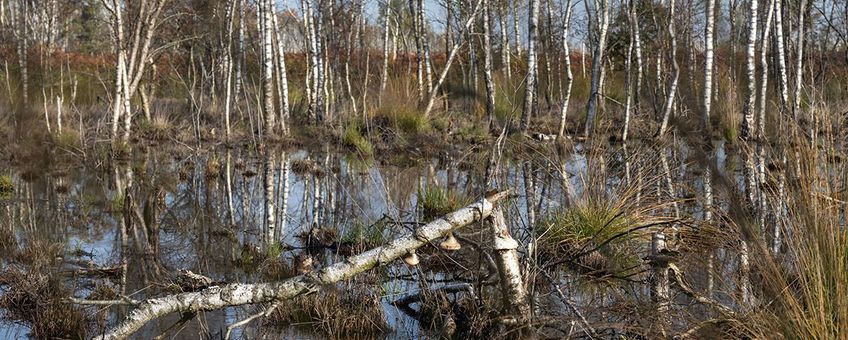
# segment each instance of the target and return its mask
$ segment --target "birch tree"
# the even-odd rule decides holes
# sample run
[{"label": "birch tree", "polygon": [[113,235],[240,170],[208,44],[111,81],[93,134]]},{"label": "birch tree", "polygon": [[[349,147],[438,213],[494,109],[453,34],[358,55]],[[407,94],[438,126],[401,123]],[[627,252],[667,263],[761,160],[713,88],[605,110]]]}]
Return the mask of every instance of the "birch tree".
[{"label": "birch tree", "polygon": [[487,96],[486,105],[486,111],[490,124],[494,118],[495,112],[495,88],[493,76],[493,62],[491,38],[491,13],[490,15],[491,9],[488,0],[483,0],[483,33],[484,71],[484,75],[485,79]]},{"label": "birch tree", "polygon": [[679,65],[677,61],[677,40],[675,20],[675,0],[670,0],[669,9],[669,14],[667,27],[670,40],[670,55],[672,67],[672,78],[666,96],[663,108],[663,118],[657,135],[662,136],[667,129],[671,114],[674,109],[674,103],[677,92],[680,72]]},{"label": "birch tree", "polygon": [[757,20],[758,0],[749,0],[748,35],[746,50],[746,71],[748,83],[748,91],[744,107],[743,118],[740,131],[740,138],[746,140],[756,135],[756,129],[754,122],[756,107],[756,96],[757,86],[755,56],[756,51],[757,29]]},{"label": "birch tree", "polygon": [[[462,43],[462,39],[455,39],[447,58],[444,68],[440,74],[439,78],[437,79],[429,96],[423,115],[427,118],[431,112],[440,88],[445,81],[450,68],[458,53],[460,47]],[[470,27],[474,24],[475,19],[480,9],[483,0],[478,0],[475,5],[471,13],[466,20],[462,28],[462,32],[457,36],[461,37],[465,36]]]},{"label": "birch tree", "polygon": [[507,4],[503,3],[498,8],[498,17],[501,42],[501,61],[503,70],[507,76],[507,81],[511,81],[512,74],[511,69],[511,56],[510,45],[506,20],[507,13]]},{"label": "birch tree", "polygon": [[269,0],[274,34],[274,39],[276,42],[276,52],[275,56],[276,66],[275,70],[276,74],[277,89],[280,108],[278,125],[282,134],[288,134],[289,128],[290,110],[288,84],[288,78],[287,73],[284,41],[284,36],[280,29],[274,3],[272,0]]},{"label": "birch tree", "polygon": [[796,50],[795,71],[793,103],[792,113],[795,120],[798,121],[801,102],[801,96],[803,76],[804,41],[804,37],[806,33],[805,16],[807,5],[807,0],[801,0],[798,8],[797,33],[795,45]]},{"label": "birch tree", "polygon": [[[761,35],[761,39],[760,62],[761,66],[760,87],[758,105],[757,126],[755,137],[763,142],[765,135],[766,106],[768,79],[768,70],[769,72],[768,61],[769,40],[768,38],[773,18],[775,0],[769,0],[764,26]],[[765,175],[761,173],[761,178]],[[762,158],[760,162],[762,165]]]},{"label": "birch tree", "polygon": [[258,26],[262,44],[262,72],[261,74],[263,93],[264,127],[264,138],[275,138],[276,124],[275,118],[277,114],[275,110],[274,99],[274,55],[272,17],[272,0],[260,0],[258,8],[260,21]]},{"label": "birch tree", "polygon": [[591,136],[594,129],[594,122],[598,109],[604,63],[606,45],[609,23],[609,0],[593,0],[594,6],[594,13],[593,18],[590,22],[590,35],[593,37],[594,43],[592,58],[592,65],[591,84],[587,106],[586,120],[584,134],[587,137]]},{"label": "birch tree", "polygon": [[635,1],[631,0],[626,3],[627,11],[627,17],[629,33],[629,40],[627,50],[625,56],[625,66],[624,70],[625,74],[625,96],[626,96],[624,112],[624,124],[622,128],[621,138],[623,142],[627,140],[633,104],[632,58],[635,42],[635,36],[634,32],[636,11],[635,5]]},{"label": "birch tree", "polygon": [[386,88],[388,76],[389,56],[389,45],[390,27],[392,7],[392,0],[387,0],[384,6],[383,29],[383,45],[381,78],[379,96],[377,97],[381,100]]},{"label": "birch tree", "polygon": [[710,127],[711,103],[712,105],[713,76],[714,72],[713,67],[714,52],[715,10],[715,0],[707,0],[706,4],[705,13],[706,20],[704,32],[705,36],[704,69],[704,85],[702,101],[701,127],[708,130]]},{"label": "birch tree", "polygon": [[226,27],[226,39],[224,53],[225,85],[225,110],[224,114],[225,132],[225,137],[228,142],[231,134],[231,124],[230,120],[233,97],[232,89],[234,65],[232,49],[233,34],[234,28],[233,29],[236,4],[235,0],[227,0],[227,6],[225,23]]},{"label": "birch tree", "polygon": [[537,46],[538,24],[540,8],[539,0],[529,0],[528,33],[527,68],[527,74],[525,82],[525,93],[523,113],[521,119],[520,128],[522,132],[527,132],[532,117],[536,99],[537,82],[538,72],[536,44]]},{"label": "birch tree", "polygon": [[562,34],[562,45],[564,57],[564,66],[566,78],[567,81],[560,114],[560,122],[558,134],[558,138],[563,138],[565,133],[567,113],[571,95],[571,91],[573,83],[573,73],[571,69],[571,56],[568,38],[570,29],[573,7],[571,4],[571,0],[566,0],[566,2],[563,6],[564,8]]},{"label": "birch tree", "polygon": [[[101,0],[110,16],[111,20],[113,42],[115,47],[116,63],[115,90],[114,88],[111,136],[114,143],[117,141],[119,120],[124,117],[124,129],[121,141],[125,142],[129,140],[130,131],[133,113],[131,109],[131,100],[137,90],[145,72],[145,68],[152,63],[151,45],[159,22],[162,10],[168,0],[141,0],[130,6],[126,3],[119,0]],[[125,18],[135,18],[127,25]],[[124,35],[127,32],[132,32],[131,36]]]},{"label": "birch tree", "polygon": [[509,192],[494,192],[465,207],[448,214],[418,228],[413,232],[392,240],[383,246],[372,249],[328,266],[317,272],[301,275],[282,281],[250,284],[236,283],[212,286],[196,292],[187,292],[139,301],[132,301],[136,306],[121,323],[95,339],[124,339],[133,335],[147,323],[170,314],[178,312],[196,312],[250,304],[272,302],[277,303],[316,291],[322,287],[347,279],[374,268],[388,265],[394,261],[415,253],[417,249],[447,235],[453,231],[491,217],[496,204],[506,196]]}]

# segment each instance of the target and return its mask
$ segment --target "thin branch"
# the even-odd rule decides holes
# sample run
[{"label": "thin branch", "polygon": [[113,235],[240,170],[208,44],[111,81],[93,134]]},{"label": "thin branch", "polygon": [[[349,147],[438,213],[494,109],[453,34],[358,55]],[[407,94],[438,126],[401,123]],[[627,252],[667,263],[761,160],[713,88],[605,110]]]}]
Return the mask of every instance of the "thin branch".
[{"label": "thin branch", "polygon": [[119,299],[109,300],[94,300],[82,299],[74,297],[65,298],[65,302],[70,303],[82,305],[108,306],[117,305],[127,305],[136,306],[140,304],[141,302],[126,296],[124,296]]},{"label": "thin branch", "polygon": [[227,327],[227,331],[225,336],[225,340],[229,340],[231,333],[234,329],[245,325],[260,317],[266,317],[270,315],[277,308],[282,304],[282,301],[278,301],[263,311],[252,315],[243,320],[235,323]]}]

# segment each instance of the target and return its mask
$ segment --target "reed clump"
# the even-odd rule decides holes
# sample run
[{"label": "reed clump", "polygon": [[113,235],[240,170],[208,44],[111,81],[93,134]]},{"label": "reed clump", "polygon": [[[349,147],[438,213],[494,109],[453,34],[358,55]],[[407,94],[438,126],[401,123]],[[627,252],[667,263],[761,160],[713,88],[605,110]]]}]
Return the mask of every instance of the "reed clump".
[{"label": "reed clump", "polygon": [[390,330],[382,305],[380,295],[366,288],[355,286],[342,288],[326,289],[316,294],[302,296],[290,301],[274,311],[269,318],[271,323],[280,326],[290,326],[294,325],[311,329],[328,335],[333,338],[368,337],[383,334]]}]

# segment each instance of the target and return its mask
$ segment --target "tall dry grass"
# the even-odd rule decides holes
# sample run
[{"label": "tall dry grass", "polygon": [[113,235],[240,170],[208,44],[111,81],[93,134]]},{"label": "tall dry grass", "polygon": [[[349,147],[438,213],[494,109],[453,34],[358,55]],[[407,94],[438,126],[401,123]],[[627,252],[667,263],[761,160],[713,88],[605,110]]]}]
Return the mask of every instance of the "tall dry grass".
[{"label": "tall dry grass", "polygon": [[[845,188],[848,169],[843,161],[834,159],[830,153],[838,149],[841,133],[829,133],[820,136],[817,145],[812,145],[801,137],[794,137],[794,149],[787,150],[790,157],[788,166],[789,175],[785,193],[786,213],[775,219],[784,234],[783,252],[776,255],[769,252],[763,244],[756,248],[754,264],[761,278],[762,292],[761,310],[755,312],[748,327],[751,334],[759,338],[810,339],[835,339],[848,337],[848,230],[845,219],[847,203]],[[829,122],[840,119],[837,115],[825,113],[836,110],[820,110],[822,121]]]}]

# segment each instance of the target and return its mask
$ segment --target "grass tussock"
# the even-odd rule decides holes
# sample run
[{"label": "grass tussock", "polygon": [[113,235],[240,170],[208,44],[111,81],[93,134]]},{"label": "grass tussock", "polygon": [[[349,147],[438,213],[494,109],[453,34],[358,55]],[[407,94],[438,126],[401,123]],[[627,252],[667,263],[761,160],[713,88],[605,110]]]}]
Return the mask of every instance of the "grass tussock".
[{"label": "grass tussock", "polygon": [[70,290],[62,284],[57,276],[33,271],[24,271],[17,268],[9,268],[0,275],[0,281],[6,288],[0,299],[0,308],[6,309],[6,317],[25,322],[30,326],[31,336],[35,338],[59,338],[82,339],[86,338],[88,323],[86,314],[73,305],[61,301],[66,297],[71,295]]},{"label": "grass tussock", "polygon": [[576,271],[595,277],[610,276],[639,264],[638,257],[629,241],[639,236],[640,232],[630,232],[642,222],[638,216],[627,211],[621,206],[614,205],[607,201],[589,200],[577,204],[544,220],[537,229],[540,252],[555,262],[568,258],[563,264]]},{"label": "grass tussock", "polygon": [[419,200],[418,205],[422,213],[425,220],[429,220],[444,215],[470,203],[470,198],[448,189],[435,185],[429,185],[418,193]]},{"label": "grass tussock", "polygon": [[11,247],[5,251],[11,263],[0,272],[0,285],[3,293],[0,297],[0,308],[4,309],[7,318],[25,323],[30,327],[30,336],[34,338],[52,338],[81,339],[85,338],[89,329],[89,316],[77,306],[63,301],[74,292],[62,280],[62,276],[53,274],[52,269],[58,268],[64,248],[63,244],[40,241],[31,241],[20,247]]},{"label": "grass tussock", "polygon": [[383,220],[381,220],[376,223],[369,225],[365,225],[361,223],[355,223],[343,233],[339,241],[341,245],[350,245],[357,249],[355,251],[362,251],[379,246],[385,242],[384,232],[388,224]]},{"label": "grass tussock", "polygon": [[344,289],[326,289],[316,294],[295,298],[277,309],[270,317],[271,322],[279,326],[289,326],[296,325],[326,334],[333,338],[368,337],[382,334],[390,330],[385,314],[381,305],[381,299],[379,295],[367,289],[352,287],[348,287]]},{"label": "grass tussock", "polygon": [[59,133],[54,136],[54,142],[57,148],[66,150],[80,148],[80,137],[78,132],[70,129],[65,128]]},{"label": "grass tussock", "polygon": [[0,175],[0,197],[6,197],[10,196],[14,193],[15,187],[11,175]]},{"label": "grass tussock", "polygon": [[374,152],[373,146],[371,143],[363,133],[362,130],[358,124],[349,124],[345,129],[342,135],[342,143],[346,146],[363,155],[368,156],[372,156]]},{"label": "grass tussock", "polygon": [[577,245],[594,240],[607,240],[629,228],[634,225],[635,220],[619,207],[605,202],[599,202],[595,200],[590,200],[578,204],[558,214],[552,216],[542,224],[545,228],[540,240],[542,244],[555,248],[567,245]]},{"label": "grass tussock", "polygon": [[153,115],[151,121],[140,119],[138,122],[138,133],[143,136],[152,140],[165,140],[172,136],[175,128],[174,118],[164,114]]},{"label": "grass tussock", "polygon": [[392,129],[393,131],[407,135],[413,135],[428,131],[431,127],[429,119],[424,116],[422,111],[418,110],[414,104],[407,103],[400,105],[387,105],[381,106],[374,116],[376,121]]},{"label": "grass tussock", "polygon": [[719,129],[726,141],[735,142],[739,135],[739,122],[741,121],[742,109],[739,104],[737,85],[726,71],[719,74],[717,87],[718,87],[717,95],[719,96],[716,107],[716,115],[718,122]]},{"label": "grass tussock", "polygon": [[[563,265],[567,268],[594,278],[623,275],[639,268],[643,254],[640,245],[650,239],[650,234],[668,226],[671,219],[664,216],[674,205],[675,200],[653,190],[645,191],[642,183],[664,183],[664,178],[655,174],[663,174],[655,164],[661,163],[654,159],[649,160],[641,159],[640,163],[653,165],[655,169],[646,169],[632,176],[628,183],[612,191],[608,191],[606,175],[599,176],[590,171],[586,175],[583,195],[569,203],[566,207],[549,215],[538,222],[534,231],[542,260],[547,267]],[[587,158],[587,168],[600,167],[596,162],[606,162],[603,157],[597,156],[598,150],[590,149]],[[607,163],[604,167],[609,169],[613,164]],[[646,155],[637,151],[632,155]],[[630,162],[637,163],[635,158]]]}]

